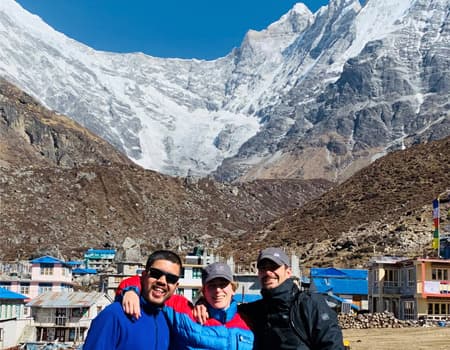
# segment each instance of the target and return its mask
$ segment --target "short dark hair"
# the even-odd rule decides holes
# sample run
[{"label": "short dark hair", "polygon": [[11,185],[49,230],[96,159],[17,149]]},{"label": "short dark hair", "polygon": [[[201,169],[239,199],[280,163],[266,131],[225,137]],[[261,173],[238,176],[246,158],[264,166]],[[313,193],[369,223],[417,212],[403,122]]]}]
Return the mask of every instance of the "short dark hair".
[{"label": "short dark hair", "polygon": [[167,250],[158,250],[149,255],[149,256],[146,263],[146,270],[147,270],[152,266],[155,261],[160,260],[167,260],[176,264],[180,266],[180,271],[182,268],[182,262],[180,257],[175,253],[171,251]]}]

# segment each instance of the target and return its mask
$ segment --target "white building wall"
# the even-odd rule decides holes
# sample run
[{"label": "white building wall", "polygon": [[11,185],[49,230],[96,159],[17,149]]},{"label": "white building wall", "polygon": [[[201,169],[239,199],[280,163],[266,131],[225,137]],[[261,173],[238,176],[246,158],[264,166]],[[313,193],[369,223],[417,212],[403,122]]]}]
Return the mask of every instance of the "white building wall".
[{"label": "white building wall", "polygon": [[0,321],[0,331],[2,334],[2,341],[0,341],[0,349],[4,349],[18,345],[19,340],[22,333],[26,326],[31,321],[23,319],[20,320],[14,319],[6,321]]},{"label": "white building wall", "polygon": [[31,278],[32,280],[45,282],[46,281],[50,282],[57,281],[65,283],[70,283],[72,280],[72,270],[68,267],[57,264],[53,265],[52,274],[48,275],[42,274],[41,265],[39,264],[33,264],[31,271]]}]

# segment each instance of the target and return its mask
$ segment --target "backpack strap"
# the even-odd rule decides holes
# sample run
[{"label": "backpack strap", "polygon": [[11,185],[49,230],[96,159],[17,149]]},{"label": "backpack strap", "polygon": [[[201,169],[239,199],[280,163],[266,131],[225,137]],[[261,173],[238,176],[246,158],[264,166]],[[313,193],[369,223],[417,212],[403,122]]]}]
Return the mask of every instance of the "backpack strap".
[{"label": "backpack strap", "polygon": [[302,307],[301,303],[310,295],[306,292],[298,291],[294,298],[289,311],[289,315],[290,325],[295,334],[299,337],[301,341],[311,348],[312,342],[312,336],[311,331],[307,325],[309,324],[305,318],[305,313],[300,311]]}]

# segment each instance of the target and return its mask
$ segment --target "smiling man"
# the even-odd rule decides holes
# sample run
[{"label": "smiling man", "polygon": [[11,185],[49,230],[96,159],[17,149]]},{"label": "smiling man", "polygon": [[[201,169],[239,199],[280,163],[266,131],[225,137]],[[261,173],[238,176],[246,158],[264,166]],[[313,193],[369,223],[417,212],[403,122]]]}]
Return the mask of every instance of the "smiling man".
[{"label": "smiling man", "polygon": [[119,300],[106,307],[93,321],[90,328],[82,350],[131,350],[167,350],[169,346],[170,333],[169,326],[162,310],[166,300],[172,296],[177,287],[182,265],[180,257],[171,251],[159,250],[150,255],[146,264],[146,268],[141,277],[142,290],[140,296],[141,317],[137,318],[126,315]]},{"label": "smiling man", "polygon": [[289,349],[306,350],[344,350],[341,328],[340,330],[335,312],[331,310],[322,295],[300,291],[292,278],[292,271],[289,259],[285,252],[279,248],[271,247],[261,250],[257,259],[258,277],[261,287],[262,299],[251,303],[239,305],[239,312],[255,334],[255,344],[254,349],[259,350]]}]

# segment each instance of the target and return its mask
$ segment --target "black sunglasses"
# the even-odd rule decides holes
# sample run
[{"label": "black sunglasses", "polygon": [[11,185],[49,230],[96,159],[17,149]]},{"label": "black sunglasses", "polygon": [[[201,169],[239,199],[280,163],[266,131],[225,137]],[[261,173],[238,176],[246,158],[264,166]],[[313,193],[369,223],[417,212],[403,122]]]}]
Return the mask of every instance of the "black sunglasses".
[{"label": "black sunglasses", "polygon": [[179,276],[161,270],[156,268],[151,267],[147,269],[148,275],[148,277],[159,279],[163,276],[165,276],[166,281],[170,284],[174,284],[178,282],[179,278]]}]

